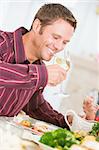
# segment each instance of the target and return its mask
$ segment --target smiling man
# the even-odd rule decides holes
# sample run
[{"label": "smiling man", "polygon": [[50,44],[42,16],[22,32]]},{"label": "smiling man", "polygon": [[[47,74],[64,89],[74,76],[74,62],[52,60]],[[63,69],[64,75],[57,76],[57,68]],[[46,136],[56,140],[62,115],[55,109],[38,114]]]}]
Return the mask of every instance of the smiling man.
[{"label": "smiling man", "polygon": [[49,84],[55,86],[66,78],[66,71],[58,65],[50,65],[46,67],[43,62],[43,60],[50,61],[53,56],[56,53],[63,50],[66,45],[70,40],[75,30],[76,26],[76,20],[71,12],[67,8],[60,4],[46,4],[40,8],[34,18],[30,31],[29,31],[22,27],[13,32],[8,32],[0,31],[0,115],[5,116],[13,116],[18,114],[22,109],[30,116],[34,118],[46,121],[61,127],[68,127],[66,123],[63,115],[54,110],[46,100],[44,100],[42,93],[46,85]]}]

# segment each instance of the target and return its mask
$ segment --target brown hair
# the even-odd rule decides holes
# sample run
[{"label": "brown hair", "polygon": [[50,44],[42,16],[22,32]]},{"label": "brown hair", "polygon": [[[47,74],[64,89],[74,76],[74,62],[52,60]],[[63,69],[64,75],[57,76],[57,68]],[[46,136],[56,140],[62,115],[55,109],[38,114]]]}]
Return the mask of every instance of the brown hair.
[{"label": "brown hair", "polygon": [[[44,26],[52,24],[52,23],[61,18],[62,19],[70,23],[74,28],[75,30],[77,22],[71,11],[64,6],[60,4],[52,3],[48,3],[50,4],[46,4],[41,7],[36,14],[34,18],[34,19],[33,23],[38,17],[39,21],[40,19],[41,25],[43,28]],[[32,26],[31,27],[32,29]]]}]

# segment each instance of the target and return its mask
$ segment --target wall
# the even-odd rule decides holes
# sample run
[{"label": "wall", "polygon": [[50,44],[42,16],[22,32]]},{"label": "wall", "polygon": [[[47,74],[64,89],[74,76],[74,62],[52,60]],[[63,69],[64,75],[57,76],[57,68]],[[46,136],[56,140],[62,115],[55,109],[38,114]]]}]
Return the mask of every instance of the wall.
[{"label": "wall", "polygon": [[[82,64],[86,61],[82,58],[88,59],[89,62],[95,60],[96,56],[99,51],[99,31],[98,33],[99,27],[98,29],[99,23],[99,15],[96,14],[96,6],[99,5],[99,1],[93,0],[89,0],[85,1],[79,0],[72,1],[64,0],[54,0],[54,2],[58,2],[63,4],[72,10],[74,14],[77,18],[78,23],[77,28],[73,37],[71,41],[67,46],[65,50],[69,50],[71,54],[75,56],[74,58],[73,56],[73,61],[74,69],[73,67],[71,71],[68,80],[64,84],[64,88],[68,94],[68,89],[70,90],[69,92],[74,93],[77,97],[73,98],[75,103],[75,99],[79,100],[79,104],[82,99],[83,98],[77,98],[78,96],[76,95],[80,94],[76,91],[81,91],[83,88],[86,92],[89,87],[86,85],[90,85],[91,88],[95,87],[97,82],[96,72],[92,71],[91,70],[91,74],[89,67],[93,64],[91,63],[87,63],[87,61],[83,67],[80,64],[84,65]],[[13,31],[14,30],[20,26],[23,26],[29,29],[31,25],[34,15],[40,6],[48,2],[53,2],[53,0],[5,0],[1,0],[0,3],[0,29],[9,31]],[[61,98],[51,95],[53,88],[51,89],[47,89],[47,92],[46,97],[49,97],[49,100],[56,109],[59,109],[60,103],[61,105],[61,100],[66,99],[65,103],[68,98],[65,98],[61,97]],[[54,91],[58,90],[60,89],[56,87],[55,89],[54,87]],[[86,65],[88,66],[86,70]],[[75,65],[76,62],[76,67]],[[88,77],[90,76],[91,78]],[[69,102],[68,105],[69,107]]]},{"label": "wall", "polygon": [[69,97],[65,98],[62,99],[60,106],[60,111],[63,113],[65,113],[67,109],[73,109],[77,112],[81,112],[82,110],[82,105],[84,98],[88,95],[89,91],[93,89],[98,89],[99,91],[99,62],[98,64],[96,60],[89,60],[85,58],[80,57],[72,55],[72,60],[73,64],[72,71],[70,75],[70,79],[67,84],[66,89],[67,93],[71,94],[70,95]]}]

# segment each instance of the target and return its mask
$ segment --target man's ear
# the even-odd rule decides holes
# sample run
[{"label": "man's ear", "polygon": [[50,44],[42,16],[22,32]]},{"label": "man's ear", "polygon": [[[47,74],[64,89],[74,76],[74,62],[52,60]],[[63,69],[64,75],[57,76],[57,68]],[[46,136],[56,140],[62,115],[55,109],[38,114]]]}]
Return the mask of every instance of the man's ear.
[{"label": "man's ear", "polygon": [[35,21],[33,23],[32,28],[34,32],[39,32],[41,27],[41,23],[39,19],[35,19]]}]

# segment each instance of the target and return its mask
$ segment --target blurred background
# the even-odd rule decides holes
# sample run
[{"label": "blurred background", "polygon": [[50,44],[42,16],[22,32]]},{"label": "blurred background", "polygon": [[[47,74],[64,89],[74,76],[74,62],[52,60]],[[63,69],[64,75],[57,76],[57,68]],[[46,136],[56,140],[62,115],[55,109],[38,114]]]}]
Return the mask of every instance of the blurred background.
[{"label": "blurred background", "polygon": [[[54,3],[61,3],[72,11],[74,15],[77,19],[78,25],[77,23],[77,28],[72,38],[70,43],[67,46],[64,51],[68,51],[69,51],[71,60],[71,67],[67,77],[66,81],[63,82],[61,86],[53,87],[51,87],[47,86],[44,92],[44,96],[51,104],[54,108],[62,112],[63,113],[65,113],[67,109],[73,109],[77,112],[80,112],[82,108],[82,103],[85,97],[89,92],[91,90],[96,89],[94,90],[99,90],[99,0],[54,0]],[[33,18],[38,9],[44,4],[53,2],[53,0],[0,0],[0,29],[2,30],[9,31],[13,31],[21,26],[23,26],[29,30],[31,26]],[[46,65],[50,64],[54,64],[52,59],[49,63],[46,63]],[[64,52],[58,55],[63,56]],[[61,89],[62,87],[63,93],[61,93]]]}]

